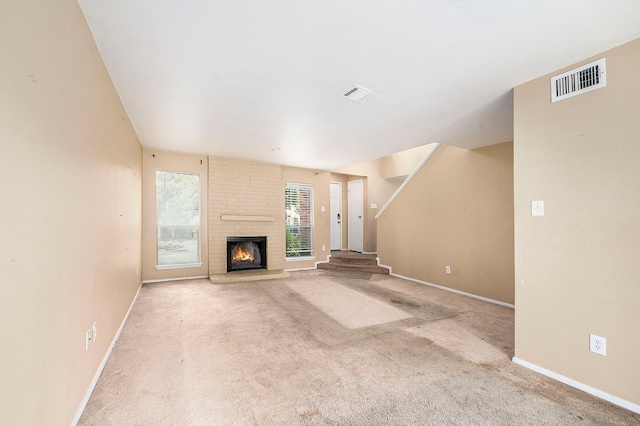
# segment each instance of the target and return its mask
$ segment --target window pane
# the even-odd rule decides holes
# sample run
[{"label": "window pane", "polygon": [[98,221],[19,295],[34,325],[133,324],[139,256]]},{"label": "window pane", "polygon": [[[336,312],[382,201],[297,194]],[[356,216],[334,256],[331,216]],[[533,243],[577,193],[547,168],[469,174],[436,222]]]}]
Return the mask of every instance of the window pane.
[{"label": "window pane", "polygon": [[174,265],[196,263],[200,262],[199,244],[200,216],[200,198],[199,175],[195,174],[180,173],[157,171],[157,179],[156,183],[157,193],[158,265]]},{"label": "window pane", "polygon": [[286,229],[286,257],[301,256],[311,256],[313,252],[313,186],[308,184],[300,184],[287,182],[285,186]]}]

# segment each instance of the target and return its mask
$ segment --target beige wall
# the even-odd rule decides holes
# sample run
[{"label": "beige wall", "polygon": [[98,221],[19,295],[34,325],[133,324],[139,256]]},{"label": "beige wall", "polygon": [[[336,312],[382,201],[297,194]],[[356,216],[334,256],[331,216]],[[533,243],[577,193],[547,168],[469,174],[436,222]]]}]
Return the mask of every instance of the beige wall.
[{"label": "beige wall", "polygon": [[[514,277],[513,254],[513,144],[509,142],[471,151],[441,145],[424,165],[413,177],[378,219],[378,253],[381,263],[392,267],[393,273],[511,304],[514,300],[513,281]],[[444,268],[451,265],[452,274],[446,274]]]},{"label": "beige wall", "polygon": [[382,175],[385,179],[400,178],[403,180],[411,174],[427,155],[437,147],[438,143],[433,143],[403,151],[387,156],[382,158]]},{"label": "beige wall", "polygon": [[[142,277],[144,281],[150,281],[180,278],[208,276],[208,237],[207,228],[208,222],[207,218],[208,172],[208,158],[204,155],[189,154],[170,152],[153,149],[143,149],[143,213],[142,234],[143,238],[142,263]],[[157,270],[157,222],[156,171],[180,172],[198,174],[200,185],[200,254],[202,266],[197,267]]]},{"label": "beige wall", "polygon": [[[141,147],[100,57],[76,0],[9,0],[0,3],[0,97],[0,198],[2,205],[0,212],[0,343],[0,423],[8,425],[67,425],[71,423],[139,287],[140,277],[135,274],[141,263]],[[85,351],[85,333],[96,321],[98,330],[97,342]]]},{"label": "beige wall", "polygon": [[[364,201],[363,206],[363,251],[373,253],[377,251],[377,229],[375,217],[378,211],[391,197],[403,182],[397,179],[385,179],[383,176],[383,158],[372,160],[354,165],[335,171],[335,174],[340,174],[347,175],[347,181],[364,179],[363,192],[363,197]],[[343,187],[343,194],[346,198],[346,192],[349,187],[345,184]],[[344,210],[345,220],[348,216],[348,207]],[[345,199],[343,206],[349,206]],[[346,247],[346,238],[342,245]],[[372,204],[377,205],[377,207],[372,207]]]},{"label": "beige wall", "polygon": [[[549,74],[515,88],[515,182],[516,357],[636,404],[640,404],[640,368],[637,363],[640,352],[640,289],[638,273],[638,255],[640,251],[640,121],[638,117],[640,110],[640,39],[586,60],[577,66],[605,56],[607,63],[607,87],[550,104]],[[603,357],[589,352],[589,333],[607,338],[607,356]],[[545,200],[545,217],[531,217],[531,200]]]},{"label": "beige wall", "polygon": [[285,218],[284,185],[282,181],[282,167],[274,164],[216,157],[209,157],[209,274],[227,274],[226,242],[228,236],[267,236],[267,266],[268,270],[283,269],[285,250]]}]

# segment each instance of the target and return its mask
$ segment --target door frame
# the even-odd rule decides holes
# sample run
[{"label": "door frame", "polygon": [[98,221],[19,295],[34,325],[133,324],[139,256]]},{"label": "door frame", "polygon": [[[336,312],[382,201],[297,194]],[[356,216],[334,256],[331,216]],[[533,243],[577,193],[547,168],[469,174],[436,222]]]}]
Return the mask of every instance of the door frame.
[{"label": "door frame", "polygon": [[[343,214],[342,203],[343,187],[342,182],[336,181],[330,181],[330,247],[330,251],[333,250],[342,250],[342,239],[344,215]],[[334,213],[333,199],[335,199],[331,196],[334,186],[332,185],[336,185],[339,190],[339,196],[338,200],[339,204],[337,213],[340,218],[337,224],[332,223],[332,217]],[[338,248],[334,249],[333,242],[334,227],[339,227],[338,242]]]},{"label": "door frame", "polygon": [[[360,253],[364,252],[364,179],[360,179],[347,182],[348,188],[348,240],[348,250],[360,252]],[[357,200],[353,200],[353,202],[359,204],[360,219],[358,227],[354,227],[353,223],[355,219],[353,214],[357,213],[358,209],[354,209],[352,205],[352,196],[351,185],[356,183],[360,185],[360,198]],[[360,250],[353,250],[352,233],[356,228],[360,229]]]}]

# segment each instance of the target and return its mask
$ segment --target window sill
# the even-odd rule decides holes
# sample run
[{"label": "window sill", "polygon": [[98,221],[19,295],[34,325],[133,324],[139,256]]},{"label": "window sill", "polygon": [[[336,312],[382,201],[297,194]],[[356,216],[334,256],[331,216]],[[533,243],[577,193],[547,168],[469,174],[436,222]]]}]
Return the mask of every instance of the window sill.
[{"label": "window sill", "polygon": [[164,265],[156,265],[155,268],[157,270],[180,269],[187,268],[198,268],[202,266],[204,264],[200,263],[190,263],[186,264],[182,264]]},{"label": "window sill", "polygon": [[314,260],[317,258],[314,256],[296,256],[294,257],[286,257],[286,262],[309,261]]}]

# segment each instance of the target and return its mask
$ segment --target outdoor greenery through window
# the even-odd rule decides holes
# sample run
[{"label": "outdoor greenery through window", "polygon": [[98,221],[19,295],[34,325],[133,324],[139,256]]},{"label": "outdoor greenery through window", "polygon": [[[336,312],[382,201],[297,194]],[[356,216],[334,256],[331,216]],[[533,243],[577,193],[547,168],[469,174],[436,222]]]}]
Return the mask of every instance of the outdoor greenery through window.
[{"label": "outdoor greenery through window", "polygon": [[286,182],[285,187],[286,231],[286,257],[309,256],[313,255],[313,185]]},{"label": "outdoor greenery through window", "polygon": [[157,217],[158,265],[177,265],[196,264],[200,262],[199,244],[200,230],[200,195],[199,174],[193,174],[157,171],[156,181],[157,199]]}]

